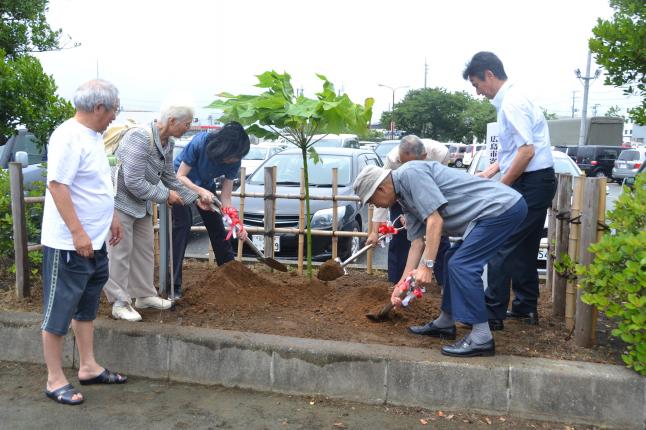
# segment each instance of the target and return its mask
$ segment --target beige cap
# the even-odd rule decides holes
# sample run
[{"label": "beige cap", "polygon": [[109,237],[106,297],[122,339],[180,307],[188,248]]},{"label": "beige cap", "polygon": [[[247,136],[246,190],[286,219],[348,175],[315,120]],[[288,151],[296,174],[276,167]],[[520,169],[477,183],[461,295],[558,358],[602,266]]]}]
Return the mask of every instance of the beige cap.
[{"label": "beige cap", "polygon": [[378,187],[391,172],[391,169],[386,169],[373,165],[369,165],[361,171],[354,182],[353,187],[355,194],[359,196],[363,206],[370,199]]}]

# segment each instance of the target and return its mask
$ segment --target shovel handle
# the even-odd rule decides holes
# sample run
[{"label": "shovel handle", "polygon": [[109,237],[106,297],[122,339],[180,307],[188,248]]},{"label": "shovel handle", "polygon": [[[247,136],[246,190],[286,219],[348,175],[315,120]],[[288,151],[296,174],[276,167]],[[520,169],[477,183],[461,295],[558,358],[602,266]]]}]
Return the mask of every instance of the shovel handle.
[{"label": "shovel handle", "polygon": [[[370,245],[366,245],[361,249],[347,259],[343,262],[342,261],[341,266],[342,268],[363,254],[368,250],[371,248],[375,247],[377,245],[373,245],[369,244]],[[388,234],[383,234],[378,237],[378,242],[384,239],[387,235]],[[405,227],[400,227],[395,229],[398,231],[404,228]]]}]

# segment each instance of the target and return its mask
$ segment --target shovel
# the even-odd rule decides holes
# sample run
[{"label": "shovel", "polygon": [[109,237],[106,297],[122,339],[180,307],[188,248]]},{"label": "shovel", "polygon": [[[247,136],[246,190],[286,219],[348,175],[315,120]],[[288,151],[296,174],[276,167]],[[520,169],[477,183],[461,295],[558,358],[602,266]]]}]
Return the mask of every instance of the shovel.
[{"label": "shovel", "polygon": [[[255,246],[251,240],[247,237],[245,240],[245,242],[249,247],[256,255],[256,259],[266,265],[272,268],[283,272],[287,272],[287,267],[283,264],[273,258],[269,257],[265,257],[263,253]],[[221,206],[221,202],[214,196],[212,208],[216,209],[216,212],[220,212]]]},{"label": "shovel", "polygon": [[[355,260],[376,245],[368,244],[347,259],[342,262],[338,256],[333,260],[328,260],[321,268],[317,274],[317,278],[326,281],[330,281],[338,278],[348,273],[345,268],[349,263]],[[382,240],[388,235],[385,234],[378,237],[378,241]],[[398,231],[405,227],[400,227],[395,229]]]}]

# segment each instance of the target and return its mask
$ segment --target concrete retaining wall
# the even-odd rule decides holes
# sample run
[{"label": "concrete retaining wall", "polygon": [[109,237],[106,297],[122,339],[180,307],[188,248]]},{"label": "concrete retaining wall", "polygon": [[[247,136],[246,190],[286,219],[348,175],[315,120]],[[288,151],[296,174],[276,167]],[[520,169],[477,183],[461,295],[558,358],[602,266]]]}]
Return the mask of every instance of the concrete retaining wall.
[{"label": "concrete retaining wall", "polygon": [[[451,359],[431,350],[306,339],[219,330],[106,320],[96,322],[95,349],[99,361],[107,367],[127,374],[178,381],[246,388],[291,394],[320,395],[367,403],[384,403],[433,409],[456,410],[590,424],[609,427],[642,429],[646,427],[646,379],[621,366],[506,356],[464,359]],[[39,314],[0,313],[0,360],[42,363]],[[65,346],[65,365],[78,363],[72,337],[68,337]]]}]

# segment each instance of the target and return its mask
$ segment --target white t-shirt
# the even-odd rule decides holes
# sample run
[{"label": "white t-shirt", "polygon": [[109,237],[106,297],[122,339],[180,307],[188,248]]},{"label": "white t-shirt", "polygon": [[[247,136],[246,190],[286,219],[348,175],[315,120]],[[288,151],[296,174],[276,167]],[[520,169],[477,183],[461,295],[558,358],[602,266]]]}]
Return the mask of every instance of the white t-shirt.
[{"label": "white t-shirt", "polygon": [[[109,162],[105,153],[101,134],[80,124],[76,119],[72,118],[60,125],[51,135],[48,150],[47,173],[47,184],[54,181],[68,186],[76,214],[89,237],[95,250],[101,249],[109,232],[114,210],[114,202]],[[46,191],[41,238],[41,244],[56,249],[75,250],[71,233],[59,213],[50,192]]]}]

